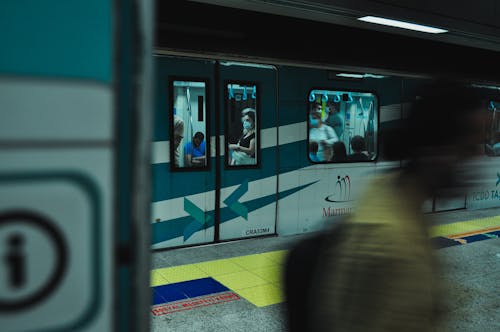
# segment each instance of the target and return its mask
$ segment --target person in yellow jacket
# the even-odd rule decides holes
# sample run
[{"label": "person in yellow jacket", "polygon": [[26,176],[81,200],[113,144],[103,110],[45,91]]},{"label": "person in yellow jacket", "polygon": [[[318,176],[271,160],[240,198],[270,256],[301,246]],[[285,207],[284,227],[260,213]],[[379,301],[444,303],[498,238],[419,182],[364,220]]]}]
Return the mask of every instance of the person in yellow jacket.
[{"label": "person in yellow jacket", "polygon": [[[374,179],[359,200],[355,211],[329,233],[325,233],[299,250],[293,250],[287,260],[285,278],[287,305],[294,317],[288,317],[289,331],[296,331],[298,326],[305,331],[365,332],[437,331],[442,318],[440,302],[443,295],[437,278],[438,266],[434,259],[433,250],[427,230],[428,226],[422,211],[422,203],[442,188],[457,186],[462,182],[454,177],[456,164],[473,155],[481,138],[481,103],[473,90],[451,83],[437,82],[422,92],[405,127],[381,137],[387,159],[405,159],[405,166],[399,169],[383,172]],[[307,256],[304,252],[317,254],[315,263],[308,263],[312,272],[302,278],[307,294],[298,294],[293,280],[300,277],[289,272],[298,271],[294,258]],[[297,319],[297,312],[304,312],[302,319]],[[301,299],[304,304],[298,304],[296,299]]]}]

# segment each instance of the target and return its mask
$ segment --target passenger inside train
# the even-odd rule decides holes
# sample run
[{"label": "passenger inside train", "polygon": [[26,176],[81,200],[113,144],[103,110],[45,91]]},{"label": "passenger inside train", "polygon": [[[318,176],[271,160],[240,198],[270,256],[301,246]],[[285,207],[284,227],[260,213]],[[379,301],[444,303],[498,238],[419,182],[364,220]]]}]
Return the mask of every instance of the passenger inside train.
[{"label": "passenger inside train", "polygon": [[357,136],[352,137],[351,141],[352,153],[347,158],[351,161],[364,161],[369,160],[369,158],[365,150],[365,142],[364,138],[359,135],[355,135]]},{"label": "passenger inside train", "polygon": [[259,119],[257,105],[258,93],[256,85],[249,83],[228,83],[226,86],[226,93],[227,97],[226,102],[226,151],[227,155],[226,162],[226,166],[230,167],[253,166],[258,166],[258,153],[259,132],[257,127]]},{"label": "passenger inside train", "polygon": [[[206,110],[206,82],[202,81],[192,81],[176,80],[171,82],[173,91],[172,108],[174,110],[173,137],[174,142],[173,151],[175,168],[207,168],[207,159],[206,157],[207,143],[204,139],[207,131]],[[179,146],[185,136],[187,141],[182,147]]]},{"label": "passenger inside train", "polygon": [[[319,150],[316,154],[310,149],[310,159],[313,163],[320,162],[351,162],[370,161],[376,159],[377,137],[377,121],[376,116],[377,100],[374,94],[366,92],[332,91],[326,90],[312,90],[309,95],[310,108],[309,117],[309,147],[313,141],[318,143]],[[333,143],[339,141],[343,142],[347,154],[353,156],[344,159],[342,149],[339,157],[335,157],[335,153],[332,149]],[[336,145],[339,150],[340,145]]]},{"label": "passenger inside train", "polygon": [[174,162],[176,167],[180,167],[180,154],[179,147],[181,143],[183,138],[184,126],[184,122],[179,116],[175,115],[174,116],[174,127],[173,125],[174,131]]},{"label": "passenger inside train", "polygon": [[204,134],[201,132],[196,132],[191,142],[189,142],[185,145],[184,150],[185,165],[188,167],[198,167],[206,165],[206,145],[204,139]]},{"label": "passenger inside train", "polygon": [[331,160],[333,162],[346,162],[348,159],[345,145],[343,141],[338,141],[333,144],[333,156]]},{"label": "passenger inside train", "polygon": [[319,161],[327,161],[331,159],[333,154],[332,149],[333,143],[339,141],[339,139],[332,127],[329,126],[323,123],[322,116],[322,112],[321,105],[315,104],[312,109],[309,116],[309,142],[316,142],[318,147],[318,151],[316,153]]}]

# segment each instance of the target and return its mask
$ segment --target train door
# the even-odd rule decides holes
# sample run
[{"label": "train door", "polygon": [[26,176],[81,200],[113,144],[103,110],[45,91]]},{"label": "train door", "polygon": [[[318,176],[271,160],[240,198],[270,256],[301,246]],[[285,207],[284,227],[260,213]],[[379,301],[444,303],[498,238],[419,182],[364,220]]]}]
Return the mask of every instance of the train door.
[{"label": "train door", "polygon": [[216,230],[218,239],[225,240],[250,237],[270,234],[274,234],[276,226],[277,154],[277,69],[272,66],[236,63],[232,62],[219,62],[219,122],[222,133],[220,151],[221,157],[218,171],[220,176],[217,185],[219,197],[219,207]]},{"label": "train door", "polygon": [[154,125],[152,174],[153,178],[152,209],[152,248],[156,249],[208,243],[215,241],[214,225],[215,221],[215,130],[214,91],[215,61],[161,56],[156,58],[156,99]]},{"label": "train door", "polygon": [[275,233],[277,173],[276,126],[277,121],[276,68],[269,66],[163,56],[156,58],[156,99],[153,147],[152,248],[157,249],[199,244]]}]

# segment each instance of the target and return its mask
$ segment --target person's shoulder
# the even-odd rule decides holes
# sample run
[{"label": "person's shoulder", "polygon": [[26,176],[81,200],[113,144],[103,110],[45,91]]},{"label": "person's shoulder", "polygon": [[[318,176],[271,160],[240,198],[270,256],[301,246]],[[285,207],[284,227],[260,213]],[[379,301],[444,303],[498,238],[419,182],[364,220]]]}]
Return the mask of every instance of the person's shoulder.
[{"label": "person's shoulder", "polygon": [[329,125],[324,123],[323,126],[325,130],[330,131],[334,131],[334,128],[333,130],[332,126]]}]

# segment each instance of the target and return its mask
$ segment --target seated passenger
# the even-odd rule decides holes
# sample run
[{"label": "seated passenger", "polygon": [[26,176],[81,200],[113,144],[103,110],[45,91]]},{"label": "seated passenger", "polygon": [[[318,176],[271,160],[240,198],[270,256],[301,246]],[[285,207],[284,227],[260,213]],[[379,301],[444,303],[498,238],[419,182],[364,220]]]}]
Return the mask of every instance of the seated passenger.
[{"label": "seated passenger", "polygon": [[357,135],[351,138],[351,145],[353,152],[353,153],[348,156],[349,161],[365,161],[370,160],[367,154],[366,155],[363,151],[365,148],[365,143],[363,137]]},{"label": "seated passenger", "polygon": [[316,162],[320,162],[320,160],[317,154],[318,150],[318,143],[314,141],[309,143],[309,157],[311,161]]},{"label": "seated passenger", "polygon": [[230,165],[257,165],[256,154],[257,139],[256,136],[256,111],[252,108],[246,108],[241,112],[242,116],[243,132],[237,144],[229,144],[228,148],[230,152]]},{"label": "seated passenger", "polygon": [[196,132],[193,137],[192,142],[187,143],[184,149],[185,167],[201,167],[206,165],[206,157],[205,155],[206,151],[206,147],[204,139],[204,134],[200,132]]},{"label": "seated passenger", "polygon": [[340,141],[333,143],[333,156],[331,160],[333,162],[344,162],[348,160],[347,156],[346,149],[344,142]]},{"label": "seated passenger", "polygon": [[317,155],[320,161],[327,161],[331,159],[332,153],[332,148],[333,143],[339,141],[338,137],[333,129],[329,126],[323,123],[321,118],[321,114],[322,114],[320,109],[314,109],[310,112],[309,119],[309,143],[316,142],[318,145],[318,150]]}]

